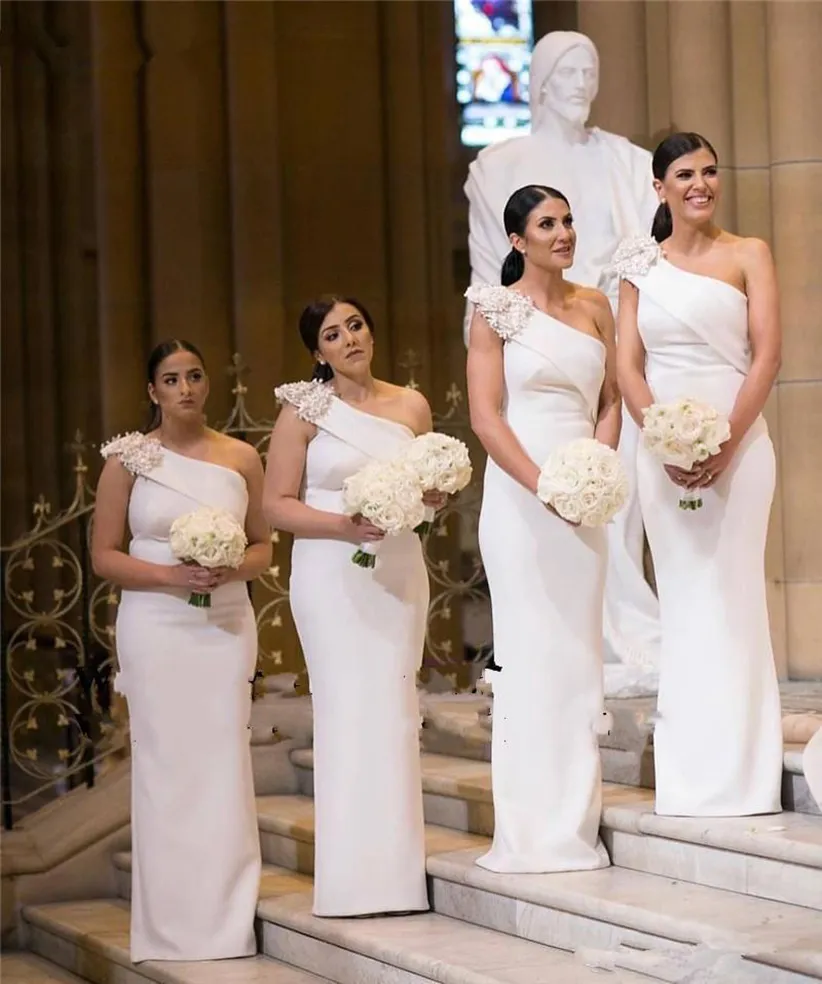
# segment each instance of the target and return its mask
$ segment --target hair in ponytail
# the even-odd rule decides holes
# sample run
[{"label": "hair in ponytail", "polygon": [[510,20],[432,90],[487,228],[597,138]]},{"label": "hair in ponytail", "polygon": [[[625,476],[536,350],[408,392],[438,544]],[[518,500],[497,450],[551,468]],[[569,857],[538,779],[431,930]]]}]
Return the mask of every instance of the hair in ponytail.
[{"label": "hair in ponytail", "polygon": [[[562,201],[570,208],[570,203],[563,193],[549,186],[537,185],[527,185],[514,192],[509,198],[504,208],[503,221],[505,232],[509,237],[513,235],[524,236],[527,221],[534,208],[547,198],[551,198]],[[519,280],[524,275],[525,263],[523,254],[513,247],[503,262],[501,273],[501,285],[509,286]]]},{"label": "hair in ponytail", "polygon": [[524,271],[524,257],[520,251],[513,247],[505,258],[502,266],[500,282],[504,286],[509,286],[522,278]]},{"label": "hair in ponytail", "polygon": [[[171,355],[179,351],[185,351],[195,355],[205,370],[205,363],[202,355],[198,348],[191,342],[180,339],[170,339],[160,343],[152,350],[147,363],[147,382],[152,385],[156,385],[156,377],[161,364]],[[151,401],[150,416],[143,433],[149,433],[158,428],[162,420],[162,411],[158,404]]]},{"label": "hair in ponytail", "polygon": [[[718,164],[718,156],[714,148],[706,138],[695,132],[677,132],[668,136],[657,146],[652,159],[652,174],[657,181],[663,181],[671,165],[680,158],[701,149],[707,150]],[[656,241],[660,243],[670,237],[673,231],[673,224],[670,206],[666,203],[660,203],[653,220],[651,234]]]},{"label": "hair in ponytail", "polygon": [[326,362],[315,361],[311,377],[312,381],[328,382],[332,379],[334,374],[332,369]]},{"label": "hair in ponytail", "polygon": [[654,217],[651,232],[652,237],[660,244],[671,236],[673,228],[672,223],[672,217],[669,205],[665,201],[659,205]]},{"label": "hair in ponytail", "polygon": [[[307,305],[301,314],[299,320],[299,333],[306,348],[315,358],[319,347],[319,336],[322,325],[329,312],[338,304],[347,304],[357,309],[373,337],[374,333],[374,322],[369,312],[361,302],[352,297],[333,295],[325,295]],[[335,373],[329,364],[315,361],[310,379],[325,382],[332,380]]]}]

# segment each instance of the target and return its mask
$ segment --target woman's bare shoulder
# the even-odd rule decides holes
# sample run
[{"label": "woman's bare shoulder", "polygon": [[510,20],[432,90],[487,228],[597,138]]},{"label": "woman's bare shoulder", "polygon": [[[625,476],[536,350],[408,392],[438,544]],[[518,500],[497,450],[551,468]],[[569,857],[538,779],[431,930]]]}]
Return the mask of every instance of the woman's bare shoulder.
[{"label": "woman's bare shoulder", "polygon": [[261,460],[256,448],[248,442],[214,430],[208,430],[209,440],[213,449],[214,459],[217,463],[224,464],[239,471],[245,471],[248,467],[253,467]]}]

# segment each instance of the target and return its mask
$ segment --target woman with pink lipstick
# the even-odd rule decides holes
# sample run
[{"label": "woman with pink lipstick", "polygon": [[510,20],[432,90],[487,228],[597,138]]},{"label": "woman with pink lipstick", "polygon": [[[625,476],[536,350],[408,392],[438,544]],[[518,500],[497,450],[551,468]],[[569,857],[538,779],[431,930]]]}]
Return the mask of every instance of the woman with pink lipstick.
[{"label": "woman with pink lipstick", "polygon": [[[263,506],[273,527],[294,534],[289,600],[310,676],[314,721],[315,915],[333,917],[391,914],[428,909],[419,742],[419,711],[415,678],[422,660],[429,596],[428,578],[419,537],[411,530],[389,537],[362,517],[344,515],[343,481],[372,460],[389,460],[401,454],[415,436],[432,430],[431,410],[422,393],[375,378],[371,373],[375,344],[374,322],[363,304],[351,297],[319,298],[304,310],[298,324],[302,341],[316,362],[312,380],[281,385],[274,394],[283,407],[271,435]],[[367,570],[352,563],[352,546],[381,540],[378,565]],[[428,495],[430,505],[441,508],[444,496]]]},{"label": "woman with pink lipstick", "polygon": [[467,372],[472,427],[488,453],[478,538],[491,594],[495,661],[492,768],[495,827],[493,845],[477,864],[493,871],[530,873],[593,869],[610,864],[598,837],[601,806],[601,771],[597,737],[603,711],[602,624],[606,550],[605,529],[570,525],[536,496],[539,471],[553,450],[580,438],[595,438],[615,449],[619,440],[621,412],[615,374],[614,326],[609,303],[602,293],[565,280],[564,273],[573,263],[576,238],[570,206],[561,191],[532,184],[515,191],[506,204],[503,221],[512,246],[501,273],[502,286],[472,286],[466,294],[475,307],[471,324]]},{"label": "woman with pink lipstick", "polygon": [[[615,266],[623,279],[620,289],[618,367],[621,390],[629,411],[641,427],[646,408],[689,398],[708,405],[730,421],[730,437],[717,453],[687,471],[664,465],[642,447],[638,457],[638,489],[654,564],[660,604],[662,642],[655,746],[657,814],[688,816],[738,816],[779,812],[782,750],[780,701],[771,645],[765,589],[764,551],[775,480],[774,451],[762,413],[780,366],[780,329],[777,285],[771,251],[763,241],[733,235],[714,223],[721,188],[716,151],[697,133],[675,133],[658,145],[653,158],[654,185],[661,201],[652,236],[631,240],[621,246]],[[701,489],[703,505],[694,511],[679,509],[680,488]]]},{"label": "woman with pink lipstick", "polygon": [[[94,572],[122,589],[115,630],[119,670],[115,687],[127,697],[131,729],[132,805],[131,960],[210,961],[255,954],[254,923],[261,865],[249,737],[251,687],[257,656],[257,630],[246,584],[267,569],[271,561],[270,532],[262,512],[263,465],[253,446],[207,428],[204,413],[210,385],[200,352],[188,341],[173,339],[156,346],[147,363],[147,386],[152,412],[146,432],[126,434],[104,445],[105,464],[97,488],[92,545]],[[204,508],[230,514],[245,529],[248,545],[241,567],[209,569],[177,560],[169,542],[173,521]],[[199,609],[188,603],[192,592],[210,594],[211,606]]]}]

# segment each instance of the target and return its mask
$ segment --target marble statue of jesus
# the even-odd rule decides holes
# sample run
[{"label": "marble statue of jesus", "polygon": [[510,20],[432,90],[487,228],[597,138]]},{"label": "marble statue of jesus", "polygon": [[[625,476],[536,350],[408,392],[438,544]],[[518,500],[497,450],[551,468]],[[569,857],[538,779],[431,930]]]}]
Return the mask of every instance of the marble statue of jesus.
[{"label": "marble statue of jesus", "polygon": [[[649,232],[658,201],[652,185],[651,154],[623,137],[586,125],[599,82],[599,57],[593,42],[584,34],[557,31],[544,36],[534,48],[530,71],[531,133],[483,149],[471,165],[464,189],[469,203],[469,249],[473,283],[498,284],[502,261],[511,248],[501,220],[507,199],[518,188],[533,183],[550,185],[565,194],[571,203],[577,235],[576,255],[567,279],[603,290],[616,308],[618,281],[607,269],[617,245],[626,235]],[[643,527],[635,491],[628,506],[608,528],[609,557],[604,617],[606,652],[606,691],[613,695],[646,693],[655,689],[659,642],[658,604],[643,574]],[[638,432],[629,415],[624,415],[620,450],[630,475],[634,475]],[[465,321],[466,334],[472,311],[469,304]]]}]

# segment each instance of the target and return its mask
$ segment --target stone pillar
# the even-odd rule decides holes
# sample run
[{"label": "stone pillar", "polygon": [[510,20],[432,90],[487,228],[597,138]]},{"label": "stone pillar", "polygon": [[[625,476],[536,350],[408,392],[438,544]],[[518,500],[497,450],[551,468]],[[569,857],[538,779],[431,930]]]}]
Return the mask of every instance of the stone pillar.
[{"label": "stone pillar", "polygon": [[767,5],[767,73],[770,98],[770,163],[773,239],[779,277],[784,338],[783,367],[777,391],[779,464],[782,482],[782,518],[784,530],[784,585],[789,676],[796,679],[822,677],[822,524],[819,519],[822,479],[822,459],[819,435],[822,430],[822,354],[817,327],[822,295],[822,134],[818,125],[819,97],[822,92],[822,62],[819,57],[819,40],[822,36],[822,3],[787,2]]},{"label": "stone pillar", "polygon": [[676,130],[698,131],[708,138],[718,152],[723,169],[724,191],[717,218],[721,224],[734,229],[736,216],[734,193],[735,184],[733,170],[726,165],[732,163],[733,140],[730,59],[730,7],[722,0],[706,0],[700,3],[689,0],[676,0],[668,4],[668,54],[670,69],[671,126]]},{"label": "stone pillar", "polygon": [[599,92],[594,105],[591,123],[624,136],[643,146],[649,146],[647,70],[645,32],[645,4],[636,0],[613,3],[608,0],[582,0],[579,4],[578,30],[590,37],[597,47],[600,57],[600,81]]}]

